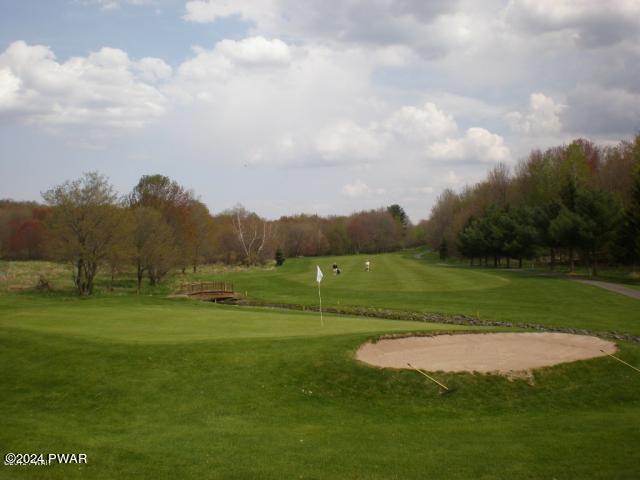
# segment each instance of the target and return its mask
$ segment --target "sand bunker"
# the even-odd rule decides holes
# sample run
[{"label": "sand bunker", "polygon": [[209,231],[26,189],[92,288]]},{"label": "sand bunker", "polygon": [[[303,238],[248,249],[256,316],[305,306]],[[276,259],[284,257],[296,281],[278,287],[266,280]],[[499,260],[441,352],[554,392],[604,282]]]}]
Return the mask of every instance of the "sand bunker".
[{"label": "sand bunker", "polygon": [[375,343],[364,344],[357,352],[356,358],[371,365],[390,368],[409,368],[407,363],[427,371],[476,372],[508,374],[512,372],[520,372],[563,363],[603,356],[607,353],[613,353],[617,350],[614,343],[592,336],[576,335],[560,333],[494,333],[484,334],[437,335],[428,337],[412,337],[392,339],[383,339]]}]

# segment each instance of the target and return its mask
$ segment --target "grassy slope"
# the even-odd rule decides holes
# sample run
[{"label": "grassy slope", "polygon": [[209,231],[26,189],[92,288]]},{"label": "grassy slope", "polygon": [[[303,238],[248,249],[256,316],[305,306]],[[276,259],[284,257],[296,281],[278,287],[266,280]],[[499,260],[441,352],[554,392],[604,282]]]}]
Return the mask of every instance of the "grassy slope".
[{"label": "grassy slope", "polygon": [[[579,362],[539,371],[534,386],[491,376],[439,374],[456,391],[441,397],[434,387],[414,372],[372,369],[352,360],[352,352],[376,330],[429,328],[433,325],[363,319],[327,318],[334,325],[331,334],[318,334],[316,315],[240,312],[205,304],[127,297],[92,301],[32,298],[24,295],[0,297],[0,388],[2,392],[0,442],[3,452],[86,452],[90,458],[88,466],[0,467],[0,478],[88,478],[358,478],[375,479],[398,478],[634,478],[638,461],[640,406],[637,374],[607,359]],[[623,344],[622,355],[630,362],[640,363],[640,348]],[[120,321],[121,312],[130,312],[129,327]],[[270,337],[250,338],[255,331]]]},{"label": "grassy slope", "polygon": [[[90,456],[88,466],[0,467],[0,478],[324,478],[328,479],[603,478],[635,478],[640,457],[636,446],[640,440],[640,377],[607,357],[537,371],[534,386],[493,376],[436,374],[455,390],[444,397],[416,372],[372,369],[351,359],[354,349],[377,331],[439,329],[438,325],[330,316],[320,329],[317,314],[255,310],[141,296],[115,295],[82,300],[64,295],[0,294],[0,445],[3,452],[85,452]],[[360,272],[365,257],[338,258],[344,274],[334,278],[329,271],[333,259],[320,259],[326,274],[323,289],[325,302],[414,310],[473,313],[481,304],[481,316],[506,319],[637,332],[638,303],[617,295],[567,281],[509,273],[438,267],[399,254],[372,257],[373,272]],[[259,299],[315,304],[314,259],[295,259],[280,270],[229,274],[238,286]],[[620,355],[632,364],[640,364],[640,347],[622,343]]]},{"label": "grassy slope", "polygon": [[[315,265],[319,264],[326,274],[322,285],[324,305],[359,306],[454,314],[459,313],[490,319],[592,329],[596,331],[618,331],[640,335],[640,306],[637,300],[565,279],[511,271],[439,266],[406,253],[396,253],[371,256],[360,256],[290,259],[280,269],[210,275],[195,275],[199,279],[214,278],[232,280],[237,290],[248,293],[249,297],[261,300],[316,305]],[[338,261],[343,273],[339,276],[332,275],[330,267],[334,261]],[[366,257],[372,261],[372,271],[367,273],[362,270]]]}]

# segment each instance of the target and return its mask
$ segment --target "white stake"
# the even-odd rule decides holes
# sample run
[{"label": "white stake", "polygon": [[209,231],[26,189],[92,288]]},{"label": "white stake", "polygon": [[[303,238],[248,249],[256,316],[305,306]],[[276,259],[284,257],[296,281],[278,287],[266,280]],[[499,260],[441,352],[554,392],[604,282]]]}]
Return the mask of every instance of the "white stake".
[{"label": "white stake", "polygon": [[321,289],[320,285],[323,278],[323,274],[318,264],[316,275],[316,279],[318,286],[319,305],[320,313],[321,325],[323,326],[324,325],[323,320],[322,305],[321,294]]},{"label": "white stake", "polygon": [[318,281],[318,286],[319,304],[320,316],[321,322],[321,326],[323,326],[324,325],[323,320],[322,303],[321,296],[321,291],[320,284]]},{"label": "white stake", "polygon": [[435,383],[447,391],[449,391],[449,388],[443,384],[433,378],[421,370],[408,363],[407,364],[408,366],[424,376],[428,379]]},{"label": "white stake", "polygon": [[599,350],[603,353],[623,364],[631,368],[640,373],[640,369],[613,355],[608,353],[603,350]]}]

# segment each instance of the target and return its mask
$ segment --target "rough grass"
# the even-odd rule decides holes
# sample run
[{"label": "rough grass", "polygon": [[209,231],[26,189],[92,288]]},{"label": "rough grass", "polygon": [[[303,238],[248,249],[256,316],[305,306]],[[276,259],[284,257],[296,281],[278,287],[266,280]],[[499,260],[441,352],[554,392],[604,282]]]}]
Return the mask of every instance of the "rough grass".
[{"label": "rough grass", "polygon": [[73,276],[72,271],[69,265],[45,261],[0,261],[0,291],[22,291],[31,290],[35,288],[41,275],[47,278],[55,288],[69,290],[73,288]]}]

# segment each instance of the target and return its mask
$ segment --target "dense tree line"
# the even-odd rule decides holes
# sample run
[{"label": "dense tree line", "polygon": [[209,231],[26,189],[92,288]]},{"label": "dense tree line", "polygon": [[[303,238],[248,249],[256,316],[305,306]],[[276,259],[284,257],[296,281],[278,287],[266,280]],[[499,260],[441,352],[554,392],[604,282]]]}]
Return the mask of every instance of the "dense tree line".
[{"label": "dense tree line", "polygon": [[191,266],[195,270],[206,254],[206,249],[210,243],[212,220],[207,208],[189,191],[162,175],[143,176],[128,196],[120,199],[105,177],[96,173],[88,173],[78,180],[66,182],[47,191],[43,196],[50,210],[46,225],[47,229],[46,254],[49,258],[69,262],[73,267],[75,284],[81,296],[93,293],[95,276],[101,268],[108,268],[113,278],[118,271],[131,265],[135,266],[138,291],[146,275],[151,286],[160,282],[171,269],[178,268],[184,271]]},{"label": "dense tree line", "polygon": [[402,206],[395,204],[385,208],[357,212],[347,216],[338,216],[320,217],[316,215],[301,215],[281,217],[277,223],[279,243],[286,257],[325,255],[332,254],[336,255],[366,253],[378,253],[392,251],[403,247],[419,245],[423,240],[418,229],[411,224]]},{"label": "dense tree line", "polygon": [[109,273],[112,281],[119,272],[134,269],[139,291],[145,278],[150,285],[160,283],[172,269],[197,271],[201,263],[220,262],[231,264],[255,265],[275,261],[281,265],[286,257],[388,252],[405,246],[413,246],[424,242],[423,230],[412,225],[403,209],[398,205],[341,216],[296,215],[267,220],[239,205],[214,216],[190,191],[167,177],[160,175],[144,175],[128,195],[119,196],[105,177],[97,173],[87,173],[82,178],[59,185],[43,193],[45,205],[29,202],[1,201],[0,206],[0,252],[5,259],[50,259],[67,262],[73,266],[75,284],[80,295],[90,295],[94,289],[95,276],[100,271]]},{"label": "dense tree line", "polygon": [[430,217],[424,225],[428,244],[434,249],[446,248],[447,252],[487,264],[499,265],[504,258],[509,266],[511,260],[536,259],[549,263],[552,268],[558,260],[565,261],[573,272],[576,261],[588,264],[595,275],[599,263],[638,263],[640,259],[640,134],[631,141],[612,146],[599,147],[588,141],[580,139],[569,144],[544,151],[535,150],[518,164],[512,174],[506,165],[499,165],[489,172],[486,179],[457,193],[451,190],[444,191],[432,209]]},{"label": "dense tree line", "polygon": [[34,202],[20,202],[9,200],[0,200],[0,255],[6,258],[17,259],[41,259],[44,255],[43,247],[45,242],[46,229],[45,220],[49,212],[47,208]]}]

